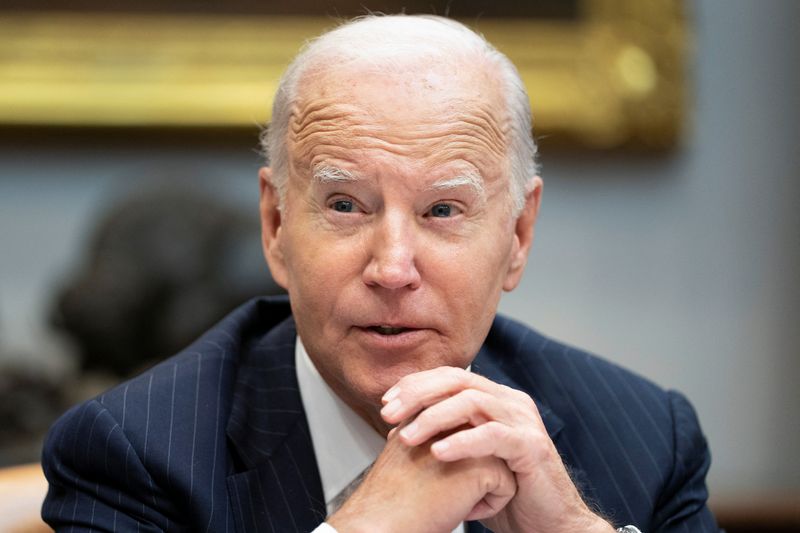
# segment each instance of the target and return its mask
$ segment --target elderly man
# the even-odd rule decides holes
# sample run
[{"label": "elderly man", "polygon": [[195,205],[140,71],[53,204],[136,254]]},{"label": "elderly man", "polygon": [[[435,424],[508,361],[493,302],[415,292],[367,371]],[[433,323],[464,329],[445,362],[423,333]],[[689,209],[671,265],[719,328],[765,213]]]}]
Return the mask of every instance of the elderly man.
[{"label": "elderly man", "polygon": [[691,406],[682,398],[599,359],[558,344],[495,313],[501,292],[516,288],[525,267],[543,187],[536,170],[527,93],[509,60],[464,26],[438,17],[366,17],[331,31],[309,45],[289,67],[279,87],[265,144],[271,165],[260,172],[263,249],[274,279],[289,292],[289,301],[257,300],[240,308],[185,351],[148,372],[67,413],[52,429],[43,455],[51,487],[42,514],[58,529],[254,531],[469,531],[524,532],[717,531],[705,502],[708,453]]}]

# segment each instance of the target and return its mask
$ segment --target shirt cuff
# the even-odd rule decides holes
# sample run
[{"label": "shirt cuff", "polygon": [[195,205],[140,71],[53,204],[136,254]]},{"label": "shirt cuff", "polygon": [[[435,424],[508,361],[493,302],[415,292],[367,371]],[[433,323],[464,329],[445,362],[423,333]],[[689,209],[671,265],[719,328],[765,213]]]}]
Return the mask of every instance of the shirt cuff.
[{"label": "shirt cuff", "polygon": [[325,522],[323,522],[323,523],[316,527],[311,533],[338,533],[336,529],[332,526],[329,524]]}]

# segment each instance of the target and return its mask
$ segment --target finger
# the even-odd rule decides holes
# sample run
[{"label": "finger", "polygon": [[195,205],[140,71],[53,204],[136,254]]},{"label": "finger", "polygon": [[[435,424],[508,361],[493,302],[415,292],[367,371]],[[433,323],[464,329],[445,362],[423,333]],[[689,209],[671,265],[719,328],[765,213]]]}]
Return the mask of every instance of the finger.
[{"label": "finger", "polygon": [[463,520],[466,521],[482,520],[491,518],[500,513],[513,497],[494,498],[487,494],[487,497],[478,502]]},{"label": "finger", "polygon": [[493,419],[509,425],[516,423],[526,423],[530,422],[530,416],[522,412],[514,413],[516,405],[501,401],[494,396],[485,392],[474,389],[466,389],[425,409],[412,421],[400,429],[399,436],[407,446],[416,446],[443,432],[464,426],[477,426]]},{"label": "finger", "polygon": [[380,412],[386,423],[395,424],[414,415],[423,409],[457,393],[466,389],[476,389],[501,397],[510,397],[513,393],[522,394],[508,387],[494,383],[486,378],[463,369],[452,367],[440,367],[430,370],[414,373],[401,378],[396,385],[389,389],[382,399],[385,404]]},{"label": "finger", "polygon": [[487,491],[483,498],[475,505],[465,519],[465,521],[486,519],[494,516],[501,511],[512,500],[516,493],[517,489],[517,485],[514,476],[504,463],[500,469],[493,472],[497,476],[491,481]]},{"label": "finger", "polygon": [[511,470],[516,473],[532,472],[536,465],[546,461],[553,447],[546,432],[524,428],[514,428],[495,421],[491,421],[476,427],[457,432],[432,444],[431,451],[435,458],[447,462],[457,461],[462,459],[492,456],[503,459]]},{"label": "finger", "polygon": [[483,499],[477,503],[465,518],[464,521],[484,520],[493,517],[502,510],[508,502],[508,501],[501,502],[500,504],[495,503],[491,504],[485,499]]}]

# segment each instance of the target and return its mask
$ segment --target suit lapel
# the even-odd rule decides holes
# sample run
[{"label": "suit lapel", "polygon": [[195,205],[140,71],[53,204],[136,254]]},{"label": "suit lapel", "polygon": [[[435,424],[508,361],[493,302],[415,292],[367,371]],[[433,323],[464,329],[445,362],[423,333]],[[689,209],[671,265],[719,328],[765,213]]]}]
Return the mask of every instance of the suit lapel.
[{"label": "suit lapel", "polygon": [[549,407],[537,397],[530,387],[522,387],[512,376],[521,375],[520,369],[516,368],[519,364],[516,358],[503,357],[492,354],[490,349],[484,344],[472,364],[472,371],[500,384],[525,392],[533,398],[549,436],[555,442],[564,425],[563,420]]},{"label": "suit lapel", "polygon": [[242,531],[310,531],[325,519],[325,505],[318,470],[305,414],[299,393],[294,362],[294,350],[296,333],[293,321],[289,319],[246,348],[234,388],[234,395],[227,433],[233,455],[231,463],[239,466],[227,478],[229,496],[238,529]]}]

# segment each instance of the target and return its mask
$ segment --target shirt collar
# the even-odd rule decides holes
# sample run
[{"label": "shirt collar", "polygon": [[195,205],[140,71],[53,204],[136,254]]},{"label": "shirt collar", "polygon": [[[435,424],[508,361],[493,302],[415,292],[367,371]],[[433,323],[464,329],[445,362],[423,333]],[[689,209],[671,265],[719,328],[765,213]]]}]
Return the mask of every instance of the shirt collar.
[{"label": "shirt collar", "polygon": [[363,471],[373,463],[385,446],[385,439],[380,435],[335,394],[320,375],[307,353],[302,342],[298,336],[295,349],[295,360],[300,394],[307,418],[322,485],[324,497],[330,513],[332,500]]},{"label": "shirt collar", "polygon": [[[320,375],[313,362],[308,355],[301,340],[298,335],[295,346],[295,363],[301,399],[305,410],[328,513],[333,512],[332,503],[336,496],[377,459],[387,441],[359,416],[342,400],[337,396]],[[466,528],[464,523],[457,526],[452,533],[466,533]]]}]

